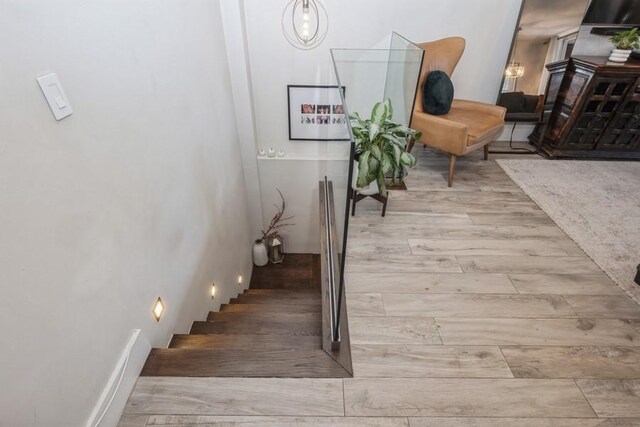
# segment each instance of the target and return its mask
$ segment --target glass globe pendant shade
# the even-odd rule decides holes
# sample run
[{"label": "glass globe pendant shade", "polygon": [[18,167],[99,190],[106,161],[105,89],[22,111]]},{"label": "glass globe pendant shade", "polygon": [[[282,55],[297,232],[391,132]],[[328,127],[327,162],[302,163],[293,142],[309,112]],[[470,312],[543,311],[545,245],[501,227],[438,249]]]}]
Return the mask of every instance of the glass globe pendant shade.
[{"label": "glass globe pendant shade", "polygon": [[282,29],[286,39],[291,45],[299,49],[306,50],[312,49],[320,45],[326,36],[328,31],[328,16],[325,8],[320,0],[291,0],[286,6],[283,12],[282,19]]}]

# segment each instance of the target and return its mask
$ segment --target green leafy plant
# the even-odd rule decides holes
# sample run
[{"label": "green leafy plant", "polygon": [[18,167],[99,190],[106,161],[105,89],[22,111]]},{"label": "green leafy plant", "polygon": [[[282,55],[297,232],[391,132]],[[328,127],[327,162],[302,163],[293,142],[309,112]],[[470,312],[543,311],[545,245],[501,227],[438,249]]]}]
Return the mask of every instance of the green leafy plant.
[{"label": "green leafy plant", "polygon": [[629,50],[640,47],[639,43],[640,37],[638,33],[638,28],[634,27],[633,29],[616,33],[610,37],[611,42],[614,44],[615,48],[623,50]]},{"label": "green leafy plant", "polygon": [[359,170],[357,178],[357,187],[365,187],[375,181],[379,187],[380,195],[387,197],[387,191],[384,178],[390,173],[394,184],[397,179],[402,179],[405,167],[410,168],[414,167],[416,163],[415,157],[406,151],[407,144],[410,137],[418,140],[422,133],[413,129],[397,124],[391,120],[393,112],[391,101],[388,99],[383,102],[376,103],[372,111],[370,119],[364,120],[356,113],[350,116],[351,125],[355,140]]}]

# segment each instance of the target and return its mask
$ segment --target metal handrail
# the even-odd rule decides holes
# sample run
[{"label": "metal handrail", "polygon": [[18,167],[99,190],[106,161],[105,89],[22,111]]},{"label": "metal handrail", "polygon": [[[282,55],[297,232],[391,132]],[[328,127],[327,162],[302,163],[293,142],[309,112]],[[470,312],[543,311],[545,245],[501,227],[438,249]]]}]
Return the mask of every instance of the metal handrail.
[{"label": "metal handrail", "polygon": [[[331,341],[326,343],[326,350],[336,350],[339,346],[341,340],[339,323],[340,309],[338,306],[338,293],[336,277],[336,271],[340,264],[336,257],[338,255],[337,246],[337,242],[335,238],[335,217],[333,195],[333,187],[332,182],[325,177],[320,183],[321,231],[322,229],[321,244],[321,259],[322,263],[321,268],[322,273],[323,299],[323,328],[327,322],[326,326],[328,330],[323,332],[323,341],[326,337]],[[328,313],[328,319],[325,317]],[[328,308],[324,306],[328,304]]]}]

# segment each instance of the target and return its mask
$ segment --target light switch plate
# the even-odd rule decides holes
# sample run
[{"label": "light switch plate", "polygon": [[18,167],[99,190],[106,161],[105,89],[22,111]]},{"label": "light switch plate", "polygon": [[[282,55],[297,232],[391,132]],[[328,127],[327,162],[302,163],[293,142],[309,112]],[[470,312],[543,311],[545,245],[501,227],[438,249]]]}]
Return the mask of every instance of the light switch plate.
[{"label": "light switch plate", "polygon": [[52,73],[36,78],[50,107],[56,120],[60,120],[72,114],[73,111],[56,73]]}]

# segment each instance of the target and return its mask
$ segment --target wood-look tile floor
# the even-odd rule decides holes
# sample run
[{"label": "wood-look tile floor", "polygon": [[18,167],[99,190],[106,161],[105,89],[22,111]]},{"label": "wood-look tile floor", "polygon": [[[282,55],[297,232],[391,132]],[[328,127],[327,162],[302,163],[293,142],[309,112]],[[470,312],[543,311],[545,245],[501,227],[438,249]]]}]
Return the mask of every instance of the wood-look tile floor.
[{"label": "wood-look tile floor", "polygon": [[446,188],[447,157],[416,146],[419,166],[408,175],[406,192],[392,192],[386,218],[381,218],[377,202],[362,201],[350,227],[346,285],[354,379],[140,378],[127,405],[121,426],[264,426],[557,427],[619,427],[640,426],[640,309],[513,183],[494,161],[483,161],[478,153],[459,159],[453,189]]}]

